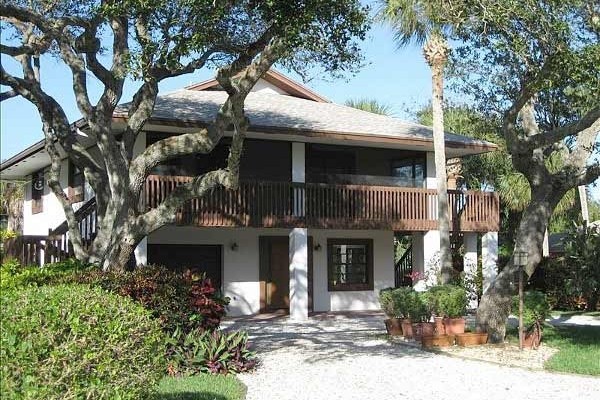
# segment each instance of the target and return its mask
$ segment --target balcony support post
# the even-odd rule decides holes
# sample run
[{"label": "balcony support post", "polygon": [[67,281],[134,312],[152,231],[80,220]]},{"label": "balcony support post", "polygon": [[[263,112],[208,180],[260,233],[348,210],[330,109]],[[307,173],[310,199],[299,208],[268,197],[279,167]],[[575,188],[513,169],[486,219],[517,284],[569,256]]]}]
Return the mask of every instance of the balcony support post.
[{"label": "balcony support post", "polygon": [[146,266],[148,262],[147,257],[147,237],[144,237],[139,243],[135,249],[134,248],[134,253],[136,264],[136,266],[142,265]]},{"label": "balcony support post", "polygon": [[483,292],[485,293],[498,274],[497,268],[498,252],[498,232],[487,232],[482,237],[482,261],[483,283]]},{"label": "balcony support post", "polygon": [[[464,249],[463,264],[465,274],[470,278],[475,278],[477,274],[478,262],[478,255],[477,246],[478,234],[475,232],[464,232],[463,241],[464,245]],[[469,308],[474,309],[478,306],[477,299],[471,298],[469,302]]]},{"label": "balcony support post", "polygon": [[308,319],[308,233],[306,228],[293,228],[289,236],[289,273],[290,277],[289,286],[290,314],[290,319],[296,321],[304,321]]}]

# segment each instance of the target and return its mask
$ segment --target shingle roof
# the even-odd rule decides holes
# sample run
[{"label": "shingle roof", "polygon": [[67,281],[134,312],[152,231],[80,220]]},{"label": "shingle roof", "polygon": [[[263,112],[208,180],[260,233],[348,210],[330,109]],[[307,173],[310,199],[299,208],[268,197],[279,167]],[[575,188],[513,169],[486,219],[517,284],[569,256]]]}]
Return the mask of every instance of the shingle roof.
[{"label": "shingle roof", "polygon": [[[392,117],[384,116],[333,103],[320,103],[291,96],[259,92],[250,92],[245,102],[245,112],[250,121],[251,129],[272,128],[333,133],[397,138],[432,141],[432,128],[408,122]],[[152,118],[160,120],[168,120],[201,123],[211,123],[220,106],[226,99],[226,92],[213,90],[199,91],[182,89],[171,93],[158,96]],[[469,138],[464,136],[446,133],[446,141],[467,146],[474,146],[493,150],[496,146],[489,142]],[[117,116],[126,116],[127,104],[123,104],[116,111]]]}]

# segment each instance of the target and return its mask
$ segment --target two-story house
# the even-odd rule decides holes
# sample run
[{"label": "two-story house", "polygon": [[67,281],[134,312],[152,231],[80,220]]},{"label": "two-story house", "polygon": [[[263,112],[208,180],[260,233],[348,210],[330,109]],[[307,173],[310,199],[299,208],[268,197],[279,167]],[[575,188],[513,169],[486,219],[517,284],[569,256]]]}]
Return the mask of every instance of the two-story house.
[{"label": "two-story house", "polygon": [[[271,70],[255,87],[246,100],[245,107],[250,124],[241,162],[241,186],[237,191],[216,190],[204,198],[191,201],[178,212],[176,224],[162,227],[145,238],[135,251],[137,264],[163,264],[171,266],[196,266],[206,271],[231,299],[230,314],[241,315],[287,309],[293,318],[304,319],[310,311],[366,310],[378,308],[378,290],[401,284],[408,269],[423,273],[435,267],[439,243],[436,215],[437,204],[432,132],[428,127],[335,104],[277,72]],[[159,96],[152,118],[135,145],[138,152],[162,137],[188,132],[196,126],[211,121],[226,96],[214,79]],[[465,252],[465,265],[472,269],[477,260],[478,240],[481,238],[484,274],[488,281],[495,275],[499,221],[498,197],[493,193],[451,190],[449,195],[453,230],[462,234]],[[41,141],[1,164],[2,178],[28,179],[24,208],[24,235],[47,235],[63,223],[64,215],[55,197],[44,184],[44,172],[51,163]],[[191,177],[224,164],[228,146],[226,137],[210,155],[183,157],[157,167],[145,184],[145,207],[155,207],[173,187]],[[63,183],[72,197],[83,206],[82,230],[87,235],[93,234],[93,207],[93,193],[86,187],[82,173],[65,159],[63,167]],[[496,145],[453,134],[446,134],[446,157],[459,157],[491,151]],[[394,262],[394,235],[400,233],[411,236],[413,245],[400,264]],[[124,108],[114,114],[114,123],[118,124],[127,115]]]}]

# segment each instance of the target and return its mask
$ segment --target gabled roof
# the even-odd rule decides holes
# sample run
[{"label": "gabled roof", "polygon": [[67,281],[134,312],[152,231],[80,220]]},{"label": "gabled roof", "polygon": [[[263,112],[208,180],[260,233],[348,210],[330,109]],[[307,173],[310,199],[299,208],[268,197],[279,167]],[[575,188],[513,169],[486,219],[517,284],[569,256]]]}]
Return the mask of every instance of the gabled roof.
[{"label": "gabled roof", "polygon": [[[292,96],[321,103],[327,103],[331,101],[313,91],[307,87],[299,83],[292,80],[284,75],[273,69],[271,69],[264,74],[262,78],[266,81]],[[184,88],[186,90],[200,91],[221,88],[219,83],[215,78],[202,82],[190,85]]]}]

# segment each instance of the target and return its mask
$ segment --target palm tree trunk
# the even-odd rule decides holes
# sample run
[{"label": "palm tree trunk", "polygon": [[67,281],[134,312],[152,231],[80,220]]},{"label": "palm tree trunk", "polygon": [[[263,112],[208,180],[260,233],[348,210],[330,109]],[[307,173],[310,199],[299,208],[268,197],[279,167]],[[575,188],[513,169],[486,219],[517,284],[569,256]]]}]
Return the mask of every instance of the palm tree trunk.
[{"label": "palm tree trunk", "polygon": [[426,42],[423,49],[424,55],[432,71],[432,102],[433,124],[433,138],[438,200],[438,227],[440,234],[440,251],[441,283],[445,284],[450,282],[452,278],[452,263],[450,249],[450,226],[448,204],[445,146],[443,108],[443,72],[447,59],[448,48],[444,39],[437,35],[434,35]]}]

